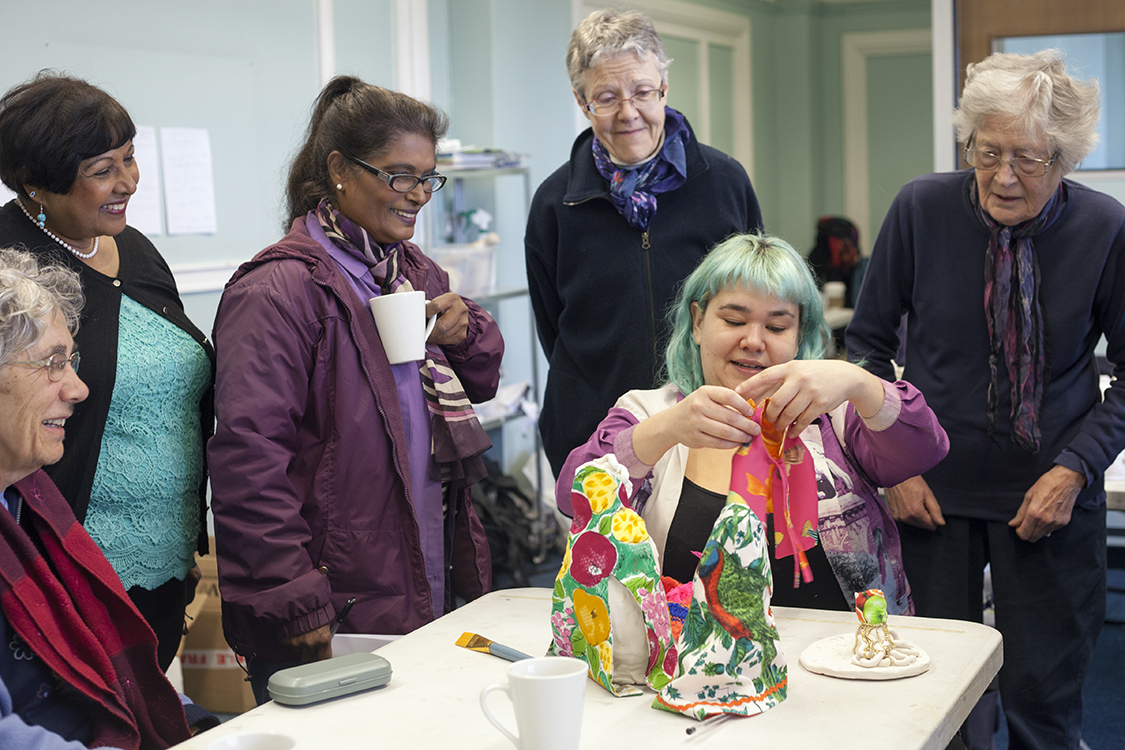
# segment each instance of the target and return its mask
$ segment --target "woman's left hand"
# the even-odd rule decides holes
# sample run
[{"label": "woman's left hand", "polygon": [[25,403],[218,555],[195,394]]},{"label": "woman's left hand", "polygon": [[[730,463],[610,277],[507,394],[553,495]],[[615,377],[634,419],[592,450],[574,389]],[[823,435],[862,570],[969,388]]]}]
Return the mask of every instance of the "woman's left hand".
[{"label": "woman's left hand", "polygon": [[426,315],[427,319],[435,314],[439,316],[427,343],[442,346],[455,346],[463,342],[467,335],[469,320],[469,311],[463,299],[458,295],[452,292],[447,292],[427,302],[426,307]]},{"label": "woman's left hand", "polygon": [[784,364],[771,366],[738,385],[735,390],[738,394],[759,404],[764,397],[769,397],[770,402],[762,417],[782,429],[791,424],[795,434],[799,434],[819,416],[834,409],[845,401],[850,401],[862,417],[872,418],[881,409],[884,397],[882,382],[878,377],[855,365],[841,360],[792,360]]},{"label": "woman's left hand", "polygon": [[1038,479],[1028,491],[1016,515],[1008,524],[1022,540],[1034,543],[1069,523],[1078,494],[1085,485],[1085,479],[1081,474],[1061,465],[1055,465]]}]

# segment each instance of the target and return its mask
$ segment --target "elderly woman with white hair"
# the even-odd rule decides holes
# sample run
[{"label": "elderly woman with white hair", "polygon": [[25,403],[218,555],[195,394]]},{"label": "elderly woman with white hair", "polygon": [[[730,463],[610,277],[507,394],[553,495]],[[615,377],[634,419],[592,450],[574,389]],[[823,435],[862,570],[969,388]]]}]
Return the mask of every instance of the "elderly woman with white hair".
[{"label": "elderly woman with white hair", "polygon": [[78,273],[59,265],[39,265],[31,253],[0,248],[0,440],[0,645],[0,747],[8,749],[73,750],[84,747],[127,748],[162,748],[187,740],[191,734],[219,723],[216,718],[176,693],[157,663],[157,639],[127,595],[120,579],[43,468],[62,459],[67,420],[90,392],[77,373],[80,358],[73,339],[84,297]]},{"label": "elderly woman with white hair", "polygon": [[[847,337],[848,355],[865,359],[869,370],[891,381],[901,317],[907,315],[905,377],[922,391],[950,437],[950,455],[933,469],[887,492],[888,503],[901,528],[905,565],[919,615],[981,621],[982,571],[990,562],[997,625],[1005,640],[1005,658],[998,682],[1012,747],[1080,747],[1083,684],[1106,610],[1106,512],[1103,473],[1125,446],[1125,209],[1115,199],[1064,178],[1095,145],[1099,104],[1098,83],[1072,79],[1057,51],[1029,55],[996,54],[969,68],[955,123],[969,170],[915,178],[899,192],[882,226]],[[1116,379],[1102,398],[1094,348],[1103,334]]]},{"label": "elderly woman with white hair", "polygon": [[532,201],[525,240],[529,288],[540,340],[550,365],[540,425],[544,448],[556,477],[571,450],[584,443],[612,405],[628,390],[654,388],[668,331],[664,313],[678,286],[714,244],[733,234],[760,230],[762,223],[757,200],[743,166],[722,152],[699,143],[684,115],[666,105],[669,59],[650,18],[637,11],[601,10],[590,14],[575,28],[567,52],[567,68],[575,99],[591,126],[577,137],[569,160],[541,185]]}]

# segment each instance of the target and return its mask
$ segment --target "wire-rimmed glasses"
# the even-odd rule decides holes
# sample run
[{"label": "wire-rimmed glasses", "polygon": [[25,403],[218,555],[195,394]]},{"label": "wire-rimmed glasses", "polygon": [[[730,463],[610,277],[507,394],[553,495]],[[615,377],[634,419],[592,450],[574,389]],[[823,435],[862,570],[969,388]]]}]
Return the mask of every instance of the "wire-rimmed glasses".
[{"label": "wire-rimmed glasses", "polygon": [[45,369],[51,382],[59,382],[63,377],[67,364],[77,373],[80,361],[79,351],[75,351],[69,356],[61,353],[57,353],[44,360],[28,361],[10,361],[3,364]]},{"label": "wire-rimmed glasses", "polygon": [[595,116],[606,116],[615,114],[625,102],[629,102],[637,109],[647,109],[651,108],[662,100],[667,88],[665,84],[658,88],[652,89],[643,89],[634,93],[631,97],[620,99],[616,97],[608,97],[594,100],[586,103],[583,107]]},{"label": "wire-rimmed glasses", "polygon": [[1040,177],[1045,175],[1053,165],[1059,156],[1058,151],[1048,159],[1042,159],[1031,157],[1016,157],[1009,159],[1004,159],[998,154],[993,151],[985,149],[975,149],[967,147],[964,153],[965,162],[977,170],[986,172],[998,170],[1002,164],[1008,164],[1016,175],[1027,177]]}]

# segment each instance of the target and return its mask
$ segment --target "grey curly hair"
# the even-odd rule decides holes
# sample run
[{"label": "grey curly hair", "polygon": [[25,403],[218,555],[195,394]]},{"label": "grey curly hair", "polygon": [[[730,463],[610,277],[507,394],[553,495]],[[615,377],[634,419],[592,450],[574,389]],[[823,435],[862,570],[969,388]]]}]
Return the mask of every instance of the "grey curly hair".
[{"label": "grey curly hair", "polygon": [[672,60],[667,56],[661,39],[649,17],[640,11],[607,9],[592,12],[575,27],[567,50],[567,70],[573,90],[585,101],[586,97],[584,77],[586,73],[605,58],[632,51],[641,60],[646,52],[652,52],[663,83],[667,81],[667,72]]},{"label": "grey curly hair", "polygon": [[1093,150],[1098,140],[1096,128],[1100,112],[1099,86],[1096,80],[1080,81],[1067,73],[1062,52],[1051,48],[1034,54],[994,53],[979,63],[969,65],[960,104],[952,116],[958,140],[967,145],[987,117],[995,115],[1009,120],[1030,137],[1044,140],[1052,152],[1059,151],[1058,161],[1064,175],[1068,173]]},{"label": "grey curly hair", "polygon": [[0,248],[0,363],[4,363],[35,345],[50,325],[55,314],[62,314],[69,331],[74,334],[78,328],[80,311],[84,303],[84,296],[77,273],[61,265],[41,265],[31,253],[13,248]]}]

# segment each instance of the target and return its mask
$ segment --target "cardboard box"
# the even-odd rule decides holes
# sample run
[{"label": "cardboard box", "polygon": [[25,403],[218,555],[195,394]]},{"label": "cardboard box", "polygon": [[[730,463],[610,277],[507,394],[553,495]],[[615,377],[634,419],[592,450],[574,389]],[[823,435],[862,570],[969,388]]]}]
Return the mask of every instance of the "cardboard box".
[{"label": "cardboard box", "polygon": [[[250,684],[246,679],[243,660],[230,649],[223,635],[221,620],[221,600],[218,587],[216,559],[213,554],[196,558],[203,576],[198,585],[195,599],[188,608],[188,633],[182,642],[180,655],[182,664],[184,691],[194,702],[214,713],[242,713],[256,707]],[[213,538],[209,547],[214,550]]]}]

